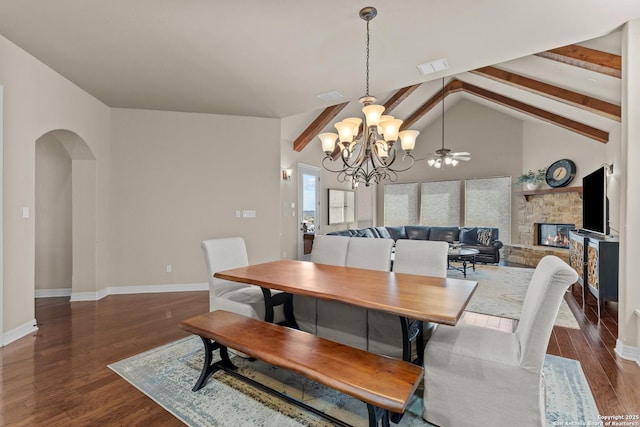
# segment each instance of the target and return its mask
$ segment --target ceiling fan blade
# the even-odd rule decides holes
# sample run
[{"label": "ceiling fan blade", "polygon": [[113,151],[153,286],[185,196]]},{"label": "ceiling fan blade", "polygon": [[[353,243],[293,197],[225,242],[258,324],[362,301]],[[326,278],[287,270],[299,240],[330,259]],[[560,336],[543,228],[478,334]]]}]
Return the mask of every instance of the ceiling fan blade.
[{"label": "ceiling fan blade", "polygon": [[468,161],[472,158],[471,157],[459,156],[452,156],[452,158],[457,160],[464,161]]},{"label": "ceiling fan blade", "polygon": [[472,155],[468,152],[451,152],[453,153],[448,153],[452,156],[468,156]]}]

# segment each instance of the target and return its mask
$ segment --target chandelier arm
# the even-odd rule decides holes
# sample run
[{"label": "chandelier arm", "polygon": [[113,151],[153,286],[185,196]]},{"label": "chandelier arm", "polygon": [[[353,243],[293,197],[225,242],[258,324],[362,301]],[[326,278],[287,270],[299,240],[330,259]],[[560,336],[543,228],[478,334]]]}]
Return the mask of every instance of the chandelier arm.
[{"label": "chandelier arm", "polygon": [[360,141],[356,142],[356,146],[358,147],[359,151],[355,159],[354,165],[356,165],[360,166],[365,162],[367,161],[367,146],[365,143],[364,138]]},{"label": "chandelier arm", "polygon": [[343,173],[350,169],[351,167],[346,166],[346,165],[340,169],[334,169],[327,165],[331,165],[334,161],[330,156],[328,156],[322,159],[322,166],[328,171],[334,173]]},{"label": "chandelier arm", "polygon": [[415,162],[414,158],[410,155],[406,154],[402,158],[403,163],[407,157],[411,160],[408,166],[404,168],[388,168],[388,170],[395,173],[399,173],[404,172],[408,170],[414,166]]}]

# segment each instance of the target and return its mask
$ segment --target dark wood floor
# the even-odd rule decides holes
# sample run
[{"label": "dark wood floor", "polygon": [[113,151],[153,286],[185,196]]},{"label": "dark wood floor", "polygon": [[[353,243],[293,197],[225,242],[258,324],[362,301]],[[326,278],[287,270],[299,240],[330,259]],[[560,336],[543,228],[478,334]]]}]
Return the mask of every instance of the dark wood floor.
[{"label": "dark wood floor", "polygon": [[[177,327],[180,320],[207,311],[209,298],[206,292],[109,296],[97,302],[68,302],[67,298],[36,299],[36,314],[40,330],[33,336],[25,337],[0,350],[0,397],[1,403],[0,426],[167,426],[182,425],[178,420],[107,368],[108,364],[185,336]],[[580,360],[602,415],[640,414],[640,367],[634,363],[620,359],[613,351],[617,332],[616,304],[608,305],[600,324],[591,304],[585,314],[569,293],[567,298],[582,330],[555,327],[548,351],[552,354]],[[513,328],[513,322],[489,316],[471,315],[464,316],[464,321],[504,329]]]}]

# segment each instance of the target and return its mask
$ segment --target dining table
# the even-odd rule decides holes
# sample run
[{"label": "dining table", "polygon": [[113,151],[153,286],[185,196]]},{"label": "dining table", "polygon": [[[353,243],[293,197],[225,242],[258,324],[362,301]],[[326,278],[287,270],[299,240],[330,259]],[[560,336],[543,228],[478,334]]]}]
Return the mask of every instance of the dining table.
[{"label": "dining table", "polygon": [[309,261],[289,260],[278,260],[217,272],[213,275],[217,278],[259,286],[263,289],[264,296],[269,298],[271,289],[289,293],[345,303],[369,309],[385,312],[406,318],[449,325],[455,325],[461,316],[477,286],[477,281],[406,274],[314,263]]}]

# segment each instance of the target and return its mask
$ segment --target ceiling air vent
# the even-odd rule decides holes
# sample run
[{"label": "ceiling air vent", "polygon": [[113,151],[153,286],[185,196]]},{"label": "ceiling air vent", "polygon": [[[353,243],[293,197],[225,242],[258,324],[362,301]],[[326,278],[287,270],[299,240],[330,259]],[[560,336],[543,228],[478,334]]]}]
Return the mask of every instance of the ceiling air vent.
[{"label": "ceiling air vent", "polygon": [[317,97],[324,101],[330,102],[333,101],[343,98],[343,95],[336,91],[331,91],[323,93],[317,95]]},{"label": "ceiling air vent", "polygon": [[442,58],[418,65],[417,67],[421,74],[425,75],[441,71],[447,70],[449,67],[447,60],[445,58]]}]

